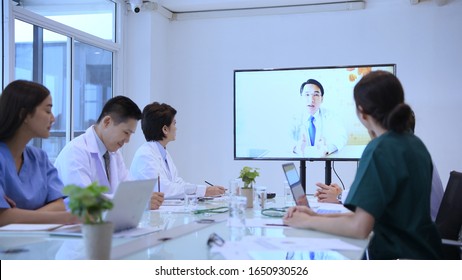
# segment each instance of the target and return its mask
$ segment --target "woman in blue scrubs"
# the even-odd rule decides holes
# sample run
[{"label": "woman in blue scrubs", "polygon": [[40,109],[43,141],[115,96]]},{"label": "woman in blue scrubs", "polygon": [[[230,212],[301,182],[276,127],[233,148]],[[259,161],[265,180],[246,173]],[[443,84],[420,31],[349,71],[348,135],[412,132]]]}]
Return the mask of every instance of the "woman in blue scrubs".
[{"label": "woman in blue scrubs", "polygon": [[45,152],[40,149],[26,145],[32,138],[49,138],[50,130],[55,119],[52,110],[52,100],[49,90],[44,86],[34,82],[19,80],[12,82],[5,88],[0,97],[0,226],[12,223],[73,223],[78,222],[77,218],[66,211],[61,192],[62,184],[54,167],[49,160]]},{"label": "woman in blue scrubs", "polygon": [[423,142],[409,130],[412,110],[404,101],[404,92],[400,82],[392,73],[381,71],[367,73],[354,88],[354,96],[358,118],[367,129],[372,139],[365,149],[359,163],[357,172],[344,205],[353,212],[344,214],[318,215],[308,208],[299,206],[290,208],[284,218],[285,223],[294,227],[312,229],[355,238],[368,238],[373,231],[368,250],[370,259],[441,259],[441,240],[430,215],[430,197],[433,167],[431,158]]}]

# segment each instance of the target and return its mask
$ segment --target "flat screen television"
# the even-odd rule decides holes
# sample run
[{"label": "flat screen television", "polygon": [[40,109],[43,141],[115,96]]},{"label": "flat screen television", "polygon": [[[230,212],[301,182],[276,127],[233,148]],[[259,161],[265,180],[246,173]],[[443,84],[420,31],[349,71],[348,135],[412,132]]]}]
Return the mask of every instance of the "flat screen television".
[{"label": "flat screen television", "polygon": [[234,158],[240,160],[297,160],[320,161],[358,161],[365,147],[370,140],[370,136],[357,117],[353,94],[353,89],[355,85],[363,76],[371,71],[382,70],[396,74],[396,64],[378,64],[374,65],[361,65],[271,69],[234,70]]}]

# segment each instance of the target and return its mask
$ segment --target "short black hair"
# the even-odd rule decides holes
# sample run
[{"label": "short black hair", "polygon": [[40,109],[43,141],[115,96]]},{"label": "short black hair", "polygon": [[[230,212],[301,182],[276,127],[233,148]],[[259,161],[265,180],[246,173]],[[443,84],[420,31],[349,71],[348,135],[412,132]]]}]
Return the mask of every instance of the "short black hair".
[{"label": "short black hair", "polygon": [[100,123],[104,117],[109,115],[114,121],[116,125],[120,123],[125,122],[129,119],[141,120],[141,111],[139,107],[129,98],[125,96],[117,96],[108,100],[104,106],[100,115],[96,123]]},{"label": "short black hair", "polygon": [[164,103],[160,104],[159,102],[153,102],[153,103],[146,105],[143,110],[143,114],[141,122],[141,127],[145,137],[146,141],[158,141],[163,140],[165,136],[162,130],[164,125],[169,126],[171,125],[175,116],[177,112],[174,108],[169,105]]},{"label": "short black hair", "polygon": [[303,90],[306,85],[311,84],[318,86],[321,92],[321,96],[325,95],[324,94],[324,89],[321,83],[318,81],[314,79],[308,79],[306,82],[302,83],[302,84],[300,88],[300,95],[302,95]]},{"label": "short black hair", "polygon": [[50,94],[50,91],[44,86],[35,82],[23,80],[16,80],[7,85],[0,96],[0,140],[3,141],[11,139],[22,124],[27,116],[34,113],[37,106],[41,104]]}]

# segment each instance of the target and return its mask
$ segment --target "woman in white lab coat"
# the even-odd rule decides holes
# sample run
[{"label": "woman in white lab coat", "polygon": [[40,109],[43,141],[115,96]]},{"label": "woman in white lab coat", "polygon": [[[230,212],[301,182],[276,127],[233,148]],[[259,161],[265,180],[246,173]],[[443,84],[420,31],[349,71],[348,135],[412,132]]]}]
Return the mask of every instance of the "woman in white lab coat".
[{"label": "woman in white lab coat", "polygon": [[[177,111],[168,104],[155,102],[147,105],[144,109],[141,124],[142,130],[147,141],[135,153],[130,169],[130,177],[134,179],[159,179],[160,192],[164,192],[166,198],[183,198],[186,186],[191,185],[183,180],[179,175],[172,158],[167,150],[167,144],[176,139],[176,121],[175,116]],[[224,194],[225,189],[221,186],[214,186],[196,185],[196,196],[211,196]]]}]

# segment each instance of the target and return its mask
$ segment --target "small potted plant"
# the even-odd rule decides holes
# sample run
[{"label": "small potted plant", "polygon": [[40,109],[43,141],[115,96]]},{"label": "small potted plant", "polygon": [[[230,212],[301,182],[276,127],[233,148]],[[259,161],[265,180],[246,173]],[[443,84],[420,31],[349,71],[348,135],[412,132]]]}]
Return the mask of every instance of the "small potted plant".
[{"label": "small potted plant", "polygon": [[260,175],[259,171],[259,168],[254,168],[246,166],[245,165],[240,172],[240,177],[244,184],[241,190],[242,195],[247,197],[247,208],[253,208],[253,184],[255,183],[255,179]]},{"label": "small potted plant", "polygon": [[99,185],[95,182],[86,187],[82,187],[75,185],[68,185],[63,189],[63,193],[69,196],[69,206],[71,213],[79,217],[83,221],[82,229],[87,256],[88,259],[109,259],[112,239],[113,227],[113,223],[103,221],[103,213],[108,210],[112,209],[113,205],[112,201],[103,194],[109,190],[108,187]]}]

